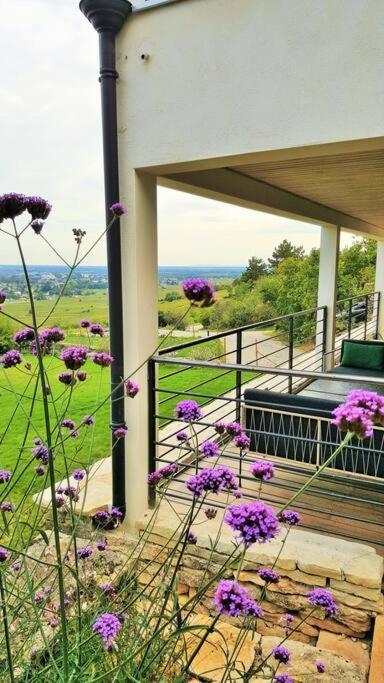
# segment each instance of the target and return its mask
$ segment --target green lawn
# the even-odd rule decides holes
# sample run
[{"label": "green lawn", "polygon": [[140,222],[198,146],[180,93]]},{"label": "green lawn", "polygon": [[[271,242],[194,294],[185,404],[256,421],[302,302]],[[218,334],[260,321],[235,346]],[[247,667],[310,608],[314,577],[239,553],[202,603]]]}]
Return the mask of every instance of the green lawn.
[{"label": "green lawn", "polygon": [[[29,376],[26,371],[18,369],[8,369],[0,372],[0,468],[13,470],[17,479],[16,493],[20,497],[30,484],[33,470],[37,462],[30,463],[31,451],[33,438],[37,436],[44,437],[45,431],[40,394],[35,404],[27,440],[23,449],[23,442],[27,421],[27,415],[30,409],[33,384],[27,389]],[[52,396],[56,399],[55,408],[51,408],[51,418],[56,422],[56,414],[72,418],[77,424],[81,423],[83,417],[93,412],[97,405],[109,394],[109,370],[101,370],[89,361],[85,367],[88,373],[87,381],[74,387],[70,410],[66,410],[68,391],[64,392],[64,386],[58,381],[57,376],[63,369],[63,363],[56,358],[46,358],[47,372],[52,389]],[[213,370],[205,368],[189,368],[184,372],[162,380],[160,378],[181,368],[181,366],[161,364],[159,370],[160,388],[164,391],[158,395],[160,401],[165,398],[171,399],[160,406],[159,411],[162,416],[171,417],[175,406],[183,396],[183,392],[200,383],[211,380],[202,387],[193,390],[214,397],[232,389],[235,383],[235,373],[224,374],[223,370]],[[110,454],[109,401],[97,413],[94,427],[83,431],[80,439],[66,439],[66,455],[69,459],[71,469],[80,466],[86,466],[93,462]],[[203,345],[176,354],[188,357],[208,358],[222,353],[222,342],[208,341]],[[63,458],[58,448],[56,459],[57,479],[65,474]],[[164,342],[167,346],[178,344],[182,340],[171,337]],[[41,489],[41,480],[37,480],[30,493]],[[179,392],[181,395],[175,397],[165,393],[166,389]],[[196,398],[199,403],[205,403],[208,399]],[[9,420],[14,413],[12,422],[8,428]],[[37,360],[31,359],[34,368]],[[105,343],[105,339],[98,342]],[[20,396],[15,396],[12,391]]]}]

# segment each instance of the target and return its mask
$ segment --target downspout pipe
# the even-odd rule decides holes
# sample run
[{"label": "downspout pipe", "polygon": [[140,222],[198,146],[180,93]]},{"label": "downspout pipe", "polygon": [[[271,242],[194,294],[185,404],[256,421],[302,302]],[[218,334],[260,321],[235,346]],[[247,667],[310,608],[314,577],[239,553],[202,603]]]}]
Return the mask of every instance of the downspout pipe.
[{"label": "downspout pipe", "polygon": [[[110,222],[112,215],[110,211],[112,204],[119,202],[118,136],[117,127],[116,82],[119,76],[116,70],[115,38],[132,10],[131,3],[126,0],[80,0],[80,9],[98,33],[99,37],[100,72],[102,119],[106,225]],[[121,247],[120,221],[118,218],[106,236],[107,247],[110,351],[115,360],[111,366],[111,391],[114,399],[111,404],[112,460],[112,504],[125,514],[126,503],[125,494],[125,462],[124,439],[117,439],[113,435],[114,430],[125,425],[124,396],[124,386],[119,386],[124,376],[123,319]]]}]

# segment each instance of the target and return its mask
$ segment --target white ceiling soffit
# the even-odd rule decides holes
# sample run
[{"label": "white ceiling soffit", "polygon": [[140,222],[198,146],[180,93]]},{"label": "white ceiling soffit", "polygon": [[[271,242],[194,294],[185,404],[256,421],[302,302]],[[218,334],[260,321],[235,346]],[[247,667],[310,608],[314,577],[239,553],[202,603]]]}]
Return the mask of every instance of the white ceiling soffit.
[{"label": "white ceiling soffit", "polygon": [[163,5],[174,4],[174,3],[183,1],[185,0],[140,0],[142,1],[132,2],[132,13],[135,13],[156,8],[163,6]]}]

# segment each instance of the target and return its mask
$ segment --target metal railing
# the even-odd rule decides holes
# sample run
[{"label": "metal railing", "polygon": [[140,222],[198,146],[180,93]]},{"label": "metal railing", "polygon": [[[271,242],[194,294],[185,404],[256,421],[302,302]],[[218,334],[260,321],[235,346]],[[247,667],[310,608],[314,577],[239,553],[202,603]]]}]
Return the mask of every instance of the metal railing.
[{"label": "metal railing", "polygon": [[378,314],[380,299],[380,292],[370,292],[365,294],[357,295],[336,301],[336,329],[335,352],[335,362],[339,361],[343,339],[366,339],[370,338],[377,339],[378,335]]},{"label": "metal railing", "polygon": [[[168,487],[167,496],[181,503],[189,501],[191,496],[185,486],[186,479],[198,469],[212,465],[212,461],[196,455],[196,450],[192,446],[196,440],[201,444],[208,439],[219,440],[221,448],[220,463],[227,464],[237,473],[244,497],[251,499],[257,496],[258,491],[254,479],[249,472],[249,465],[259,456],[274,460],[277,476],[263,487],[263,499],[276,506],[285,503],[340,443],[341,435],[330,423],[330,419],[325,410],[314,409],[312,414],[292,408],[292,402],[298,400],[288,396],[284,405],[284,394],[269,393],[262,406],[255,407],[243,394],[238,395],[236,381],[232,390],[213,397],[205,388],[224,372],[236,378],[237,373],[247,377],[247,386],[258,390],[271,372],[271,367],[267,366],[223,362],[219,360],[200,360],[159,355],[149,362],[150,438],[149,470],[154,471],[161,465],[178,462],[179,472]],[[303,525],[308,528],[367,542],[384,548],[384,453],[384,429],[376,428],[372,439],[361,441],[354,440],[294,505],[303,515]],[[194,399],[202,408],[203,416],[194,426],[189,442],[179,444],[176,433],[186,428],[185,423],[175,417],[173,408],[178,401],[185,398]],[[238,416],[252,443],[248,453],[243,453],[217,435],[213,425],[218,421],[231,421]],[[273,371],[273,379],[285,383],[286,387],[313,381],[319,377],[318,371],[275,367]],[[161,382],[161,377],[180,377],[173,373],[188,369],[208,373],[207,382],[202,381],[189,388],[165,387]],[[372,377],[357,377],[353,375],[339,375],[331,372],[321,374],[322,381],[356,383],[357,387],[372,382]],[[209,505],[224,506],[226,502],[219,496],[210,496]],[[275,396],[280,396],[280,406],[267,404]],[[375,384],[382,384],[384,394],[384,379],[375,378]],[[150,502],[153,503],[154,491],[149,487]]]}]

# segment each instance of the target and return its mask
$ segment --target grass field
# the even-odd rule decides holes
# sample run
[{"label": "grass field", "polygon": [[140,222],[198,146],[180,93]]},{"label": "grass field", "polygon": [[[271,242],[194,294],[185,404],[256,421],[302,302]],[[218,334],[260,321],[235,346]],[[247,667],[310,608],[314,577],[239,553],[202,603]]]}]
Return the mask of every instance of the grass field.
[{"label": "grass field", "polygon": [[[34,382],[28,387],[29,375],[24,370],[9,369],[0,371],[0,468],[15,471],[13,482],[17,481],[16,494],[19,499],[25,490],[31,493],[41,489],[41,480],[37,480],[29,491],[34,468],[38,463],[34,460],[31,464],[31,452],[33,438],[37,436],[44,439],[45,430],[40,392],[38,392],[24,449],[24,435],[28,421]],[[66,409],[68,393],[57,379],[58,373],[63,370],[63,364],[57,357],[46,358],[46,368],[55,403],[51,410],[52,421],[56,422],[58,418],[69,417],[80,425],[84,416],[93,412],[99,403],[109,395],[109,373],[106,369],[102,371],[89,361],[85,367],[88,373],[87,381],[76,385],[73,392],[70,409]],[[160,405],[160,413],[164,418],[172,416],[175,405],[183,396],[183,392],[203,382],[202,393],[214,397],[226,392],[235,386],[235,373],[231,372],[226,374],[222,371],[203,368],[189,368],[184,372],[162,380],[161,378],[181,368],[164,364],[159,367],[159,377],[160,387],[159,400],[170,399]],[[82,436],[77,439],[66,439],[66,455],[70,469],[80,466],[87,466],[93,462],[110,454],[109,401],[97,413],[94,427],[81,430]],[[207,341],[204,345],[207,356],[215,356],[222,352],[221,342]],[[64,459],[58,447],[55,464],[58,480],[65,474]],[[197,350],[192,348],[177,354],[194,358]],[[180,343],[180,339],[170,337],[164,342],[167,346]],[[166,393],[166,389],[179,392],[180,396],[171,396]],[[32,364],[36,367],[36,359],[31,359]],[[196,400],[203,404],[207,399]]]}]

